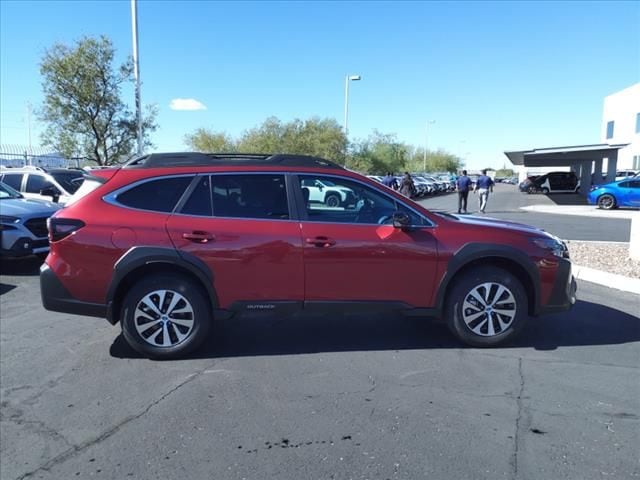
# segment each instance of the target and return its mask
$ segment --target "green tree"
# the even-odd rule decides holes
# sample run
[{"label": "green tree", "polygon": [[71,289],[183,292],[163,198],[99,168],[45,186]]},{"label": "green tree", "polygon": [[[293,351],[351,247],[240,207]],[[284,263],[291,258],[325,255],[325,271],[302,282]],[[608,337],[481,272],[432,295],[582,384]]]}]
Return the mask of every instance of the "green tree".
[{"label": "green tree", "polygon": [[[98,38],[84,37],[71,46],[58,43],[46,51],[40,64],[44,101],[39,113],[40,119],[47,124],[43,137],[43,144],[50,146],[66,156],[81,156],[100,165],[108,165],[126,160],[136,151],[137,125],[135,115],[121,99],[121,87],[133,81],[133,65],[131,59],[116,67],[114,63],[115,50],[110,39],[102,36]],[[149,134],[156,129],[155,118],[156,108],[148,108],[143,119],[144,145],[150,146]]]},{"label": "green tree", "polygon": [[503,168],[496,171],[496,177],[502,178],[513,177],[515,172],[511,169],[509,169]]},{"label": "green tree", "polygon": [[353,145],[353,151],[347,160],[347,166],[351,169],[365,173],[377,174],[381,175],[388,171],[395,172],[400,172],[404,170],[408,159],[409,150],[408,146],[398,141],[396,134],[385,134],[375,130],[367,139],[356,141]]},{"label": "green tree", "polygon": [[296,119],[290,122],[284,123],[275,117],[270,117],[259,126],[243,133],[237,144],[238,151],[250,153],[278,153],[312,155],[322,157],[342,164],[344,162],[347,144],[347,140],[342,128],[334,119],[321,119],[316,117],[306,120]]},{"label": "green tree", "polygon": [[237,151],[237,146],[235,141],[230,136],[223,132],[216,132],[203,128],[199,128],[192,134],[187,134],[184,138],[185,144],[192,150],[202,152],[223,152],[228,153]]},{"label": "green tree", "polygon": [[[464,165],[460,158],[443,150],[432,151],[428,149],[427,153],[426,170],[428,172],[456,172]],[[422,172],[424,169],[424,148],[416,148],[411,152],[407,167],[410,171],[417,171]]]}]

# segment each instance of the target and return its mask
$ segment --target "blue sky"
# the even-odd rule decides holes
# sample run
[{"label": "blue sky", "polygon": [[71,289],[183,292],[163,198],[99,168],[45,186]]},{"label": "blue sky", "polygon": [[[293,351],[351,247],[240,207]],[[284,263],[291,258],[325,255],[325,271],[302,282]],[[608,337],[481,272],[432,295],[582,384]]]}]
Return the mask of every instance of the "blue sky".
[{"label": "blue sky", "polygon": [[[363,81],[351,83],[349,127],[352,139],[367,136],[374,128],[416,145],[424,145],[425,121],[435,119],[428,136],[429,148],[443,148],[464,157],[469,167],[503,166],[503,150],[599,142],[603,97],[640,81],[640,2],[278,2],[138,1],[142,102],[157,104],[159,129],[153,139],[158,151],[185,150],[183,136],[199,127],[223,130],[234,136],[273,115],[285,120],[315,116],[336,118],[342,124],[345,74],[360,74]],[[121,61],[132,52],[130,1],[0,1],[0,144],[27,144],[26,104],[30,101],[36,108],[42,99],[38,64],[44,50],[56,41],[69,43],[84,35],[107,35],[113,39]],[[175,98],[192,98],[207,106],[205,111],[175,111],[168,106]],[[43,126],[33,119],[34,145]],[[123,92],[133,106],[132,88]]]}]

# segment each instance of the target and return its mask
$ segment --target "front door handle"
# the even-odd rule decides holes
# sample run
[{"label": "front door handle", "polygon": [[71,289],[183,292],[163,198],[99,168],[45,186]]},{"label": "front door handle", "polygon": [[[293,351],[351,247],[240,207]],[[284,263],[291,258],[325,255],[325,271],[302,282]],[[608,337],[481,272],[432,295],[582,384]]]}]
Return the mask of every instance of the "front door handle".
[{"label": "front door handle", "polygon": [[309,245],[313,245],[317,247],[321,247],[325,248],[330,247],[336,244],[335,240],[325,236],[319,236],[311,238],[307,238],[305,242]]},{"label": "front door handle", "polygon": [[182,234],[183,239],[191,241],[195,243],[200,243],[204,244],[215,240],[215,236],[208,232],[200,231],[195,231],[191,232],[186,232]]}]

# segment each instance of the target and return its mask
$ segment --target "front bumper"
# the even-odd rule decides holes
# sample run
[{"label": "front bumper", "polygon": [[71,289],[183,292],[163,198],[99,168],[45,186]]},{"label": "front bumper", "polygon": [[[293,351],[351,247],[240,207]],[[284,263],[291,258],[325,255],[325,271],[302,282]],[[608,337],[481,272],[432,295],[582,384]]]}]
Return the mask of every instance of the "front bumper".
[{"label": "front bumper", "polygon": [[43,253],[47,253],[49,250],[49,242],[47,238],[41,239],[37,239],[16,235],[11,231],[5,231],[0,232],[1,237],[0,242],[1,247],[0,252],[1,256],[8,257],[20,257]]},{"label": "front bumper", "polygon": [[556,276],[556,279],[549,300],[546,305],[541,306],[538,313],[541,315],[566,311],[572,308],[576,301],[577,285],[574,277],[571,271],[571,262],[566,259],[561,259]]},{"label": "front bumper", "polygon": [[48,265],[45,262],[40,268],[40,282],[42,303],[45,309],[51,311],[80,315],[106,318],[107,310],[106,305],[86,302],[81,301],[76,299],[71,295]]}]

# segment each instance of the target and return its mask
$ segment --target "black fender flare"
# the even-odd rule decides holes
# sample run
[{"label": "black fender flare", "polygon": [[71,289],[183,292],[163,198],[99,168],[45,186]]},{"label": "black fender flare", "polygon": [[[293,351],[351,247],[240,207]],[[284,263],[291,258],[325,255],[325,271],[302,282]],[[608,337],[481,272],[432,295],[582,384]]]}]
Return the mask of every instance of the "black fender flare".
[{"label": "black fender flare", "polygon": [[530,312],[536,315],[540,307],[540,279],[539,272],[536,266],[529,256],[521,250],[507,245],[484,243],[467,243],[462,247],[452,256],[448,262],[446,272],[441,281],[437,291],[436,301],[436,305],[439,311],[443,311],[446,294],[451,282],[458,272],[473,262],[487,258],[500,258],[515,263],[526,273],[533,288],[532,296],[534,304],[529,306]]},{"label": "black fender flare", "polygon": [[107,320],[114,325],[119,319],[119,308],[115,308],[117,299],[116,295],[123,280],[132,272],[144,266],[155,264],[175,265],[193,274],[205,289],[211,303],[212,311],[218,306],[218,298],[214,288],[214,276],[210,268],[200,258],[185,252],[179,252],[173,248],[167,247],[136,246],[131,248],[121,256],[115,264],[112,279],[106,296],[107,314]]}]

